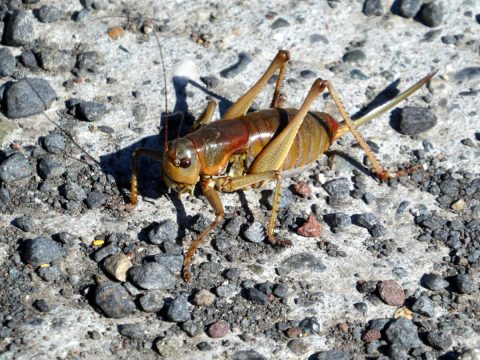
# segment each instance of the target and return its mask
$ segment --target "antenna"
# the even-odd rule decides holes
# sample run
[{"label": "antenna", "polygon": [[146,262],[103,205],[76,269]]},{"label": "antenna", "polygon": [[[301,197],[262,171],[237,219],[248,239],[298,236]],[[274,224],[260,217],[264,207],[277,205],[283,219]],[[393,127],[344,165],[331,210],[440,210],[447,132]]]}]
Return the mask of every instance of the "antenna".
[{"label": "antenna", "polygon": [[[165,96],[164,97],[165,102],[164,103],[164,113],[161,113],[161,125],[163,125],[164,137],[164,151],[163,149],[164,155],[168,150],[168,101],[167,97],[168,93],[167,88],[167,83],[165,66],[164,62],[162,46],[161,45],[156,31],[154,30],[153,32],[158,46],[161,60],[162,72],[163,73],[164,89]],[[162,114],[166,114],[165,116]]]}]

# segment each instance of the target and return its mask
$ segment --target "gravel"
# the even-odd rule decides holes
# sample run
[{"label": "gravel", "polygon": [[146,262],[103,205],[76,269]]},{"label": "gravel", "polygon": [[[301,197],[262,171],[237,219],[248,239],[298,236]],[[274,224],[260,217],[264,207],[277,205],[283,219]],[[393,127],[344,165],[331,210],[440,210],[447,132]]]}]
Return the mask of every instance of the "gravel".
[{"label": "gravel", "polygon": [[366,16],[382,16],[384,12],[384,11],[381,0],[365,0],[362,11]]},{"label": "gravel", "polygon": [[31,176],[32,171],[32,167],[27,158],[23,154],[19,153],[14,153],[6,159],[0,164],[0,179],[4,182],[12,182],[20,180]]},{"label": "gravel", "polygon": [[395,345],[407,350],[418,347],[422,344],[418,336],[417,329],[415,325],[410,320],[400,317],[400,318],[393,320],[388,327],[385,333],[387,341],[391,346]]},{"label": "gravel", "polygon": [[74,182],[70,182],[61,186],[59,189],[60,192],[62,196],[63,196],[68,200],[79,201],[83,201],[87,196],[85,190],[78,184]]},{"label": "gravel", "polygon": [[347,51],[349,52],[345,53],[342,59],[344,62],[349,63],[361,64],[361,63],[365,62],[366,58],[365,54],[362,50],[358,49],[354,49],[356,50]]},{"label": "gravel", "polygon": [[413,17],[419,12],[422,5],[422,0],[397,0],[395,4],[397,8],[398,14],[406,18],[411,18]]},{"label": "gravel", "polygon": [[27,239],[23,245],[22,243],[22,257],[24,262],[30,264],[35,267],[43,264],[47,264],[57,260],[65,255],[65,251],[59,243],[53,240],[49,239],[45,237],[38,237],[34,239]]},{"label": "gravel", "polygon": [[209,326],[207,331],[208,335],[212,338],[222,338],[226,336],[228,334],[229,330],[229,325],[224,321],[221,320],[214,323]]},{"label": "gravel", "polygon": [[476,292],[480,289],[478,285],[473,279],[471,276],[464,274],[458,274],[452,277],[452,284],[457,292],[461,294],[468,294]]},{"label": "gravel", "polygon": [[433,331],[428,333],[427,337],[427,341],[429,345],[438,350],[447,350],[452,346],[453,342],[450,334],[446,333],[442,331]]},{"label": "gravel", "polygon": [[55,92],[47,80],[36,78],[25,78],[13,84],[6,90],[5,95],[6,113],[7,117],[14,119],[26,117],[41,113],[45,110],[49,109],[52,103],[57,96]]},{"label": "gravel", "polygon": [[95,304],[100,307],[100,308],[107,317],[116,318],[120,318],[128,316],[136,310],[136,307],[127,290],[119,284],[111,282],[106,282],[97,286],[95,293]]},{"label": "gravel", "polygon": [[42,138],[42,146],[43,146],[45,150],[52,154],[60,154],[64,152],[65,150],[65,138],[63,135],[57,134],[52,134],[46,136]]},{"label": "gravel", "polygon": [[158,263],[154,262],[150,262],[143,265],[135,266],[130,269],[128,275],[131,282],[135,285],[141,288],[149,290],[152,289],[170,289],[174,287],[176,282],[175,278],[169,270],[164,266]]},{"label": "gravel", "polygon": [[423,5],[418,15],[421,22],[425,25],[429,27],[436,27],[442,24],[443,16],[443,8],[441,2],[435,1]]},{"label": "gravel", "polygon": [[437,116],[430,111],[430,110],[426,108],[418,107],[407,106],[402,109],[400,118],[399,123],[399,129],[400,133],[407,135],[412,135],[421,133],[429,130],[433,128],[437,123]]},{"label": "gravel", "polygon": [[283,276],[292,272],[296,272],[306,270],[310,272],[323,272],[326,268],[323,264],[320,259],[309,253],[300,253],[291,256],[287,258],[281,263],[281,267],[277,269]]},{"label": "gravel", "polygon": [[434,317],[435,315],[435,310],[433,301],[427,296],[425,295],[421,295],[420,297],[416,299],[411,308],[413,312],[429,317]]},{"label": "gravel", "polygon": [[79,119],[87,121],[92,122],[100,120],[106,112],[106,108],[105,104],[95,102],[91,101],[85,101],[87,102],[82,102],[78,104],[78,109]]},{"label": "gravel", "polygon": [[127,274],[128,270],[133,266],[129,258],[125,255],[120,253],[121,254],[115,254],[107,257],[104,261],[103,265],[106,273],[110,275],[115,279],[122,282],[127,282]]},{"label": "gravel", "polygon": [[33,230],[34,228],[34,224],[33,219],[29,216],[23,216],[14,219],[14,225],[20,229],[25,232],[29,232]]},{"label": "gravel", "polygon": [[175,241],[178,236],[179,228],[178,224],[171,219],[167,219],[160,222],[152,224],[152,229],[148,233],[148,241],[153,244],[159,245],[166,241]]},{"label": "gravel", "polygon": [[41,23],[52,23],[57,22],[60,18],[61,13],[60,12],[56,7],[44,5],[38,10],[37,15],[37,17]]},{"label": "gravel", "polygon": [[139,303],[142,310],[149,313],[154,313],[158,312],[162,309],[164,305],[164,301],[163,299],[165,295],[162,291],[156,290],[149,290],[143,295],[139,298]]},{"label": "gravel", "polygon": [[326,182],[323,186],[324,188],[331,197],[331,202],[341,201],[347,199],[349,196],[350,191],[349,188],[349,183],[348,179],[344,178],[339,178]]},{"label": "gravel", "polygon": [[315,317],[309,317],[300,321],[298,325],[305,333],[313,335],[318,334],[321,332],[321,324],[319,320]]},{"label": "gravel", "polygon": [[175,322],[184,322],[190,320],[191,316],[187,299],[187,296],[181,295],[174,299],[168,307],[166,314],[168,320]]},{"label": "gravel", "polygon": [[39,176],[44,179],[57,178],[61,176],[66,171],[64,166],[53,156],[46,156],[40,160],[37,167],[37,171]]},{"label": "gravel", "polygon": [[0,48],[0,76],[11,76],[15,70],[16,62],[15,58],[11,52],[9,48]]},{"label": "gravel", "polygon": [[203,289],[202,289],[195,293],[195,294],[193,298],[193,303],[198,306],[203,306],[208,307],[214,304],[216,297],[214,294],[207,290]]},{"label": "gravel", "polygon": [[301,355],[305,354],[309,351],[309,347],[308,342],[302,339],[291,339],[287,344],[288,348],[296,355]]},{"label": "gravel", "polygon": [[4,33],[4,40],[6,45],[13,46],[19,46],[26,45],[34,40],[34,32],[33,23],[30,17],[26,12],[22,11],[15,11],[10,15],[8,16],[5,24]]},{"label": "gravel", "polygon": [[97,191],[93,191],[87,195],[86,200],[85,198],[85,203],[89,209],[97,209],[101,207],[106,203],[107,199],[105,195],[101,192]]},{"label": "gravel", "polygon": [[269,298],[266,294],[255,288],[247,288],[249,289],[245,289],[245,297],[249,300],[254,304],[259,305],[267,305],[269,302]]}]

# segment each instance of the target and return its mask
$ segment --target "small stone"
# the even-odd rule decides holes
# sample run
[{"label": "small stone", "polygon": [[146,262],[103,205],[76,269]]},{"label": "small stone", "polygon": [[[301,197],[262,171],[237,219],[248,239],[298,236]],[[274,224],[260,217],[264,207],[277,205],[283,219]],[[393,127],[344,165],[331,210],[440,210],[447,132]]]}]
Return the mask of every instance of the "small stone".
[{"label": "small stone", "polygon": [[429,27],[435,27],[439,26],[442,22],[443,16],[443,5],[438,2],[434,1],[423,5],[418,15],[421,22],[425,25]]},{"label": "small stone", "polygon": [[264,356],[253,350],[241,350],[243,351],[238,351],[233,354],[232,360],[267,360]]},{"label": "small stone", "polygon": [[24,78],[13,84],[5,92],[6,115],[13,119],[20,118],[42,113],[45,110],[49,109],[57,95],[47,80],[36,78]]},{"label": "small stone", "polygon": [[210,351],[212,350],[212,346],[207,342],[204,341],[197,344],[197,348],[201,351]]},{"label": "small stone", "polygon": [[78,106],[79,115],[81,119],[86,121],[93,122],[99,120],[103,116],[106,111],[106,107],[104,104],[91,101],[81,102]]},{"label": "small stone", "polygon": [[37,59],[36,59],[35,55],[32,50],[28,50],[24,49],[23,50],[20,57],[21,61],[26,68],[34,70],[38,69]]},{"label": "small stone", "polygon": [[126,289],[118,283],[106,282],[101,284],[96,288],[94,301],[101,309],[107,317],[116,318],[121,318],[129,315],[136,310],[136,306]]},{"label": "small stone", "polygon": [[352,62],[357,64],[361,64],[362,63],[366,60],[366,56],[364,52],[363,51],[359,49],[355,49],[355,50],[348,51],[348,52],[344,54],[343,59],[342,57],[343,62]]},{"label": "small stone", "polygon": [[472,277],[466,274],[458,274],[452,277],[452,283],[456,291],[461,294],[468,294],[473,293],[478,291],[479,287],[473,279]]},{"label": "small stone", "polygon": [[363,3],[363,8],[362,12],[367,16],[382,16],[384,11],[381,0],[365,0],[364,5]]},{"label": "small stone", "polygon": [[164,266],[173,274],[179,273],[181,271],[183,264],[183,255],[165,254],[161,253],[163,254],[158,254],[154,256],[154,261]]},{"label": "small stone", "polygon": [[53,178],[57,178],[61,176],[65,171],[64,166],[57,161],[53,156],[45,156],[38,164],[37,171],[39,176],[44,179]]},{"label": "small stone", "polygon": [[123,282],[127,282],[127,273],[129,269],[133,266],[129,258],[123,253],[118,253],[120,254],[115,254],[110,256],[105,259],[104,264],[104,268],[106,272],[117,280]]},{"label": "small stone", "polygon": [[277,18],[271,25],[271,29],[274,30],[284,27],[289,27],[290,25],[290,24],[286,19],[282,18]]},{"label": "small stone", "polygon": [[175,241],[178,237],[179,227],[177,223],[170,219],[161,221],[160,223],[154,223],[153,228],[149,231],[148,235],[148,239],[150,243],[154,244],[159,245],[167,240],[171,241]]},{"label": "small stone", "polygon": [[371,234],[373,238],[379,238],[386,235],[387,234],[387,230],[384,226],[380,224],[377,224],[373,226],[374,227],[370,230],[370,234]]},{"label": "small stone", "polygon": [[34,300],[33,306],[39,311],[45,313],[49,312],[52,309],[44,299]]},{"label": "small stone", "polygon": [[466,206],[466,204],[464,200],[462,199],[460,199],[456,201],[450,206],[452,210],[457,211],[455,212],[460,212],[464,210]]},{"label": "small stone", "polygon": [[263,241],[265,237],[265,230],[262,224],[256,221],[254,221],[247,229],[244,233],[245,238],[251,242],[254,243],[258,243]]},{"label": "small stone", "polygon": [[353,305],[356,310],[363,314],[366,314],[368,309],[367,304],[364,302],[356,302],[358,303],[354,303]]},{"label": "small stone", "polygon": [[59,190],[62,195],[68,200],[79,201],[83,201],[87,197],[84,189],[78,184],[74,182],[69,182],[66,184],[61,186]]},{"label": "small stone", "polygon": [[[279,203],[279,209],[286,209],[290,208],[291,205],[294,200],[294,198],[293,194],[290,190],[289,188],[284,188],[281,193],[281,197]],[[264,197],[265,195],[265,199],[264,203],[268,210],[272,210],[273,204],[274,192],[271,190],[265,190],[261,192]]]},{"label": "small stone", "polygon": [[402,288],[396,281],[392,280],[385,280],[380,282],[377,286],[377,291],[381,299],[387,304],[395,306],[400,306],[404,304],[405,300],[405,294]]},{"label": "small stone", "polygon": [[295,354],[298,355],[302,355],[308,352],[309,348],[308,344],[305,340],[297,338],[290,340],[287,344],[288,348]]},{"label": "small stone", "polygon": [[15,58],[11,52],[9,48],[3,47],[1,48],[0,49],[0,76],[11,76],[13,73],[16,65],[16,61]]},{"label": "small stone", "polygon": [[[317,78],[317,73],[311,70],[303,70],[300,72],[300,76],[305,79],[313,79]],[[309,188],[310,192],[312,191]]]},{"label": "small stone", "polygon": [[107,200],[106,196],[101,192],[98,191],[94,191],[89,194],[85,200],[85,203],[89,209],[95,209],[99,208],[103,205],[104,205]]},{"label": "small stone", "polygon": [[358,226],[363,227],[369,230],[372,230],[375,225],[379,224],[379,220],[378,219],[374,214],[370,213],[362,213],[364,214],[359,214],[353,215],[352,220],[353,223]]},{"label": "small stone", "polygon": [[433,331],[428,333],[427,338],[427,342],[434,348],[438,350],[446,350],[448,349],[452,346],[453,342],[451,335],[445,332],[441,331]]},{"label": "small stone", "polygon": [[184,322],[190,320],[191,318],[190,312],[188,308],[188,302],[186,296],[180,295],[172,301],[168,308],[166,313],[167,317],[170,321],[177,322]]},{"label": "small stone", "polygon": [[188,336],[193,337],[200,335],[203,329],[203,324],[201,323],[195,322],[191,320],[187,320],[189,321],[183,322],[180,326],[181,328]]},{"label": "small stone", "polygon": [[347,351],[339,350],[328,350],[326,351],[322,351],[313,355],[308,359],[310,360],[351,360],[351,357]]},{"label": "small stone", "polygon": [[61,274],[59,268],[56,266],[50,266],[46,267],[40,267],[38,270],[38,275],[44,280],[48,282],[51,282],[56,280],[60,278]]},{"label": "small stone", "polygon": [[285,275],[292,272],[297,273],[301,271],[316,272],[323,272],[327,268],[323,264],[320,259],[309,253],[299,253],[301,254],[296,254],[289,257],[282,262],[280,266],[277,270],[283,275]]},{"label": "small stone", "polygon": [[415,348],[421,346],[421,342],[418,335],[417,327],[413,323],[413,322],[402,317],[393,320],[390,324],[385,333],[387,340],[391,345],[395,343],[400,344],[403,348],[408,349]]},{"label": "small stone", "polygon": [[370,342],[381,339],[381,333],[379,330],[375,329],[370,329],[363,334],[362,339],[362,340],[366,342]]},{"label": "small stone", "polygon": [[196,292],[193,298],[193,303],[198,306],[203,306],[207,307],[213,305],[215,301],[216,297],[214,294],[207,290],[203,289],[197,292]]},{"label": "small stone", "polygon": [[7,18],[5,25],[3,37],[6,45],[15,46],[21,46],[26,45],[31,42],[34,38],[33,24],[30,18],[26,12],[22,11],[16,10]]},{"label": "small stone", "polygon": [[348,214],[341,212],[336,212],[338,213],[329,214],[325,215],[325,220],[328,224],[329,226],[338,230],[342,230],[346,228],[347,226],[351,225],[351,218]]},{"label": "small stone", "polygon": [[240,232],[240,228],[243,224],[245,220],[241,217],[235,217],[228,221],[227,225],[225,226],[225,230],[229,235],[233,236],[237,236]]},{"label": "small stone", "polygon": [[331,197],[333,201],[339,201],[347,199],[349,196],[350,191],[349,188],[349,181],[345,178],[340,178],[326,182],[323,186],[324,188]]},{"label": "small stone", "polygon": [[154,313],[159,311],[163,308],[164,304],[164,295],[161,291],[155,290],[148,290],[144,295],[140,297],[139,302],[141,307],[143,311],[150,313]]},{"label": "small stone", "polygon": [[38,237],[32,240],[30,239],[25,241],[23,245],[22,256],[25,263],[28,263],[35,267],[44,264],[50,263],[56,260],[65,255],[65,251],[59,243],[50,239],[43,237]]},{"label": "small stone", "polygon": [[77,68],[92,72],[95,72],[97,68],[97,53],[94,51],[87,51],[82,53],[77,56],[77,61],[76,66]]},{"label": "small stone", "polygon": [[15,153],[11,155],[1,163],[0,168],[0,179],[4,182],[12,182],[20,180],[26,178],[30,176],[32,172],[32,167],[27,158],[23,154],[19,153]]},{"label": "small stone", "polygon": [[301,196],[305,198],[311,195],[312,193],[310,186],[306,182],[302,181],[299,181],[294,185],[293,192],[296,194]]},{"label": "small stone", "polygon": [[141,288],[149,290],[152,289],[170,289],[174,287],[176,282],[174,275],[164,266],[155,262],[150,262],[143,265],[137,266],[132,267],[129,271],[128,275],[132,283],[137,286]]},{"label": "small stone", "polygon": [[431,299],[427,296],[423,295],[416,299],[411,308],[412,310],[413,311],[420,314],[428,317],[432,317],[435,315],[434,304]]},{"label": "small stone", "polygon": [[264,293],[260,291],[255,288],[249,288],[245,290],[245,294],[246,298],[252,302],[253,304],[262,305],[267,305],[269,302],[269,297]]},{"label": "small stone", "polygon": [[291,327],[287,329],[286,334],[288,338],[295,338],[301,336],[303,333],[302,329],[299,327]]},{"label": "small stone", "polygon": [[426,131],[434,127],[437,123],[437,119],[436,115],[432,113],[429,109],[420,107],[407,106],[402,109],[400,118],[399,123],[399,132],[406,135],[412,135],[421,133]]},{"label": "small stone", "polygon": [[42,142],[41,140],[43,146],[49,153],[54,154],[60,154],[64,152],[65,150],[65,137],[59,134],[52,134],[46,136],[42,138]]},{"label": "small stone", "polygon": [[147,336],[149,332],[148,325],[140,323],[130,323],[128,324],[122,324],[118,325],[118,330],[120,334],[130,339],[143,340]]},{"label": "small stone", "polygon": [[276,284],[273,289],[273,295],[274,295],[279,298],[286,298],[288,295],[288,285],[284,283],[278,283],[280,284]]},{"label": "small stone", "polygon": [[32,231],[34,227],[33,219],[29,216],[23,216],[15,219],[14,218],[14,222],[15,226],[22,230],[22,231],[27,232]]},{"label": "small stone", "polygon": [[318,237],[322,235],[323,231],[323,227],[322,225],[316,218],[313,214],[310,214],[305,224],[300,227],[299,227],[297,231],[299,235],[306,237]]},{"label": "small stone", "polygon": [[215,338],[221,338],[225,337],[228,333],[229,329],[229,325],[224,321],[220,320],[210,325],[207,332],[210,337]]},{"label": "small stone", "polygon": [[40,66],[45,70],[52,72],[71,71],[74,67],[76,62],[75,58],[70,51],[60,50],[55,47],[45,47],[37,55]]},{"label": "small stone", "polygon": [[406,18],[411,18],[415,16],[419,11],[422,5],[422,0],[400,0],[396,2],[396,3],[398,14]]},{"label": "small stone", "polygon": [[319,334],[321,330],[321,326],[319,320],[315,317],[308,317],[299,322],[299,326],[302,330],[308,334],[313,334],[311,335]]},{"label": "small stone", "polygon": [[162,243],[161,246],[163,250],[166,254],[175,255],[181,255],[183,252],[183,247],[172,241],[167,240]]},{"label": "small stone", "polygon": [[225,272],[224,277],[229,280],[238,280],[242,274],[242,273],[241,269],[237,268],[233,268],[229,269]]},{"label": "small stone", "polygon": [[444,289],[449,286],[449,283],[441,276],[437,274],[433,273],[428,273],[430,274],[424,274],[421,279],[420,282],[421,285],[426,288],[433,291],[438,291]]},{"label": "small stone", "polygon": [[60,12],[56,7],[43,5],[38,11],[37,13],[37,17],[41,23],[52,23],[58,21],[60,18]]},{"label": "small stone", "polygon": [[232,78],[236,76],[245,70],[248,64],[253,61],[253,59],[248,53],[242,52],[238,55],[238,62],[233,65],[225,69],[220,72],[220,75],[225,78]]}]

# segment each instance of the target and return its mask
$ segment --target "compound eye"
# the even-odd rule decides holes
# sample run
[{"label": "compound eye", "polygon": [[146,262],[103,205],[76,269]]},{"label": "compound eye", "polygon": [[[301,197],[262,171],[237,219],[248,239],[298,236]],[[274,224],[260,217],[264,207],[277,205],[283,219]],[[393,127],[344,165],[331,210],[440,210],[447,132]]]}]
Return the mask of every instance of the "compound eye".
[{"label": "compound eye", "polygon": [[191,164],[191,160],[187,158],[188,159],[181,159],[180,164],[181,167],[184,168],[188,168]]}]

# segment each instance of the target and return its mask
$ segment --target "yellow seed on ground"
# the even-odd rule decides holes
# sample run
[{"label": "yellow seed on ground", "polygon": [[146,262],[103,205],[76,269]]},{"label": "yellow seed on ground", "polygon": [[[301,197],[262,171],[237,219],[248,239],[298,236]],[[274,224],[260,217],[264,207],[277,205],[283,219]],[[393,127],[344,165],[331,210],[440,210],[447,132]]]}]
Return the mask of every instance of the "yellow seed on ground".
[{"label": "yellow seed on ground", "polygon": [[105,241],[101,239],[97,239],[99,240],[94,240],[92,243],[93,246],[100,247],[104,245]]},{"label": "yellow seed on ground", "polygon": [[124,36],[125,32],[121,27],[115,27],[108,30],[108,35],[111,39],[116,40]]}]

